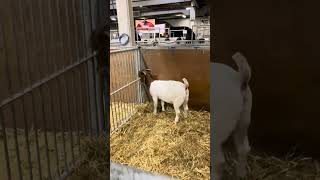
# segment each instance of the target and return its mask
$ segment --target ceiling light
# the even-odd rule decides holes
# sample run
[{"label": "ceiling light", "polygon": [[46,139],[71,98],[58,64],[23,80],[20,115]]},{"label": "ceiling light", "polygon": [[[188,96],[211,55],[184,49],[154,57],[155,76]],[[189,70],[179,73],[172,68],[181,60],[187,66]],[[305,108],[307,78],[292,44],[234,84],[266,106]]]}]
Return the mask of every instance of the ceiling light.
[{"label": "ceiling light", "polygon": [[113,21],[116,21],[116,17],[111,17],[109,18]]},{"label": "ceiling light", "polygon": [[182,15],[183,18],[186,18],[186,15]]},{"label": "ceiling light", "polygon": [[191,8],[192,7],[187,7],[186,10],[190,10]]},{"label": "ceiling light", "polygon": [[181,14],[176,14],[176,16],[184,16]]}]

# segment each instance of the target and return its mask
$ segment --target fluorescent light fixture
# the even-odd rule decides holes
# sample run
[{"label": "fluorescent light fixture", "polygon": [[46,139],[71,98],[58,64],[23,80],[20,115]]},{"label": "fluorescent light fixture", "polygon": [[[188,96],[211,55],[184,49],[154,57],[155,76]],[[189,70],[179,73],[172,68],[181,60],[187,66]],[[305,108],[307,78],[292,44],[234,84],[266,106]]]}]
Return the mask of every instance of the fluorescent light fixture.
[{"label": "fluorescent light fixture", "polygon": [[176,14],[176,16],[180,16],[179,17],[184,15],[180,14]]},{"label": "fluorescent light fixture", "polygon": [[191,8],[192,7],[187,7],[186,10],[190,10]]}]

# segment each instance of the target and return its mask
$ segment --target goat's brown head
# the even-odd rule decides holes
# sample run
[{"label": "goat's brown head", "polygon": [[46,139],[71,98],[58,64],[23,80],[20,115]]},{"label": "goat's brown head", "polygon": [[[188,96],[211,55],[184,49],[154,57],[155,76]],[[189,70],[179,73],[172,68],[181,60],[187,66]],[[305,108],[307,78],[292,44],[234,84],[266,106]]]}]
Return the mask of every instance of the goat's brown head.
[{"label": "goat's brown head", "polygon": [[138,75],[140,78],[141,82],[145,84],[149,87],[152,81],[156,80],[157,78],[157,76],[153,74],[152,73],[150,69],[144,69],[139,71]]}]

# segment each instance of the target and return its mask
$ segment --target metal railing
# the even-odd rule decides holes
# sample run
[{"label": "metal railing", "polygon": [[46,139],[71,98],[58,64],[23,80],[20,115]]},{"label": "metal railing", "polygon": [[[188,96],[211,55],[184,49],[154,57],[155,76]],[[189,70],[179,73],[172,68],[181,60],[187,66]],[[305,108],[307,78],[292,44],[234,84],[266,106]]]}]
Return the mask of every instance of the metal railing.
[{"label": "metal railing", "polygon": [[162,41],[153,41],[149,42],[139,41],[136,42],[138,46],[140,46],[144,48],[153,48],[170,47],[168,48],[174,47],[191,48],[206,47],[210,48],[210,40],[180,40],[170,41],[166,41],[160,40]]},{"label": "metal railing", "polygon": [[138,48],[128,48],[130,49],[116,50],[111,52],[110,55],[110,105],[110,125],[111,133],[113,133],[129,120],[131,116],[135,113],[138,105],[144,102],[144,92],[141,86],[140,79],[138,76],[138,72],[143,66],[140,52]]}]

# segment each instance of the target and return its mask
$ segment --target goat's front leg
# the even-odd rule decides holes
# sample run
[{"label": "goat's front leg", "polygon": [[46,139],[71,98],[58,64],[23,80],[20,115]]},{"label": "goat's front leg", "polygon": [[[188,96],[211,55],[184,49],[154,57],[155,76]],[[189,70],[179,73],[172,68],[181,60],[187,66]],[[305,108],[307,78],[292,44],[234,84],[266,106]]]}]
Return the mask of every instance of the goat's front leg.
[{"label": "goat's front leg", "polygon": [[164,112],[165,111],[164,104],[165,104],[164,101],[161,100],[162,111]]},{"label": "goat's front leg", "polygon": [[156,97],[151,97],[153,98],[154,108],[153,114],[156,115],[157,113],[158,102],[158,98]]}]

